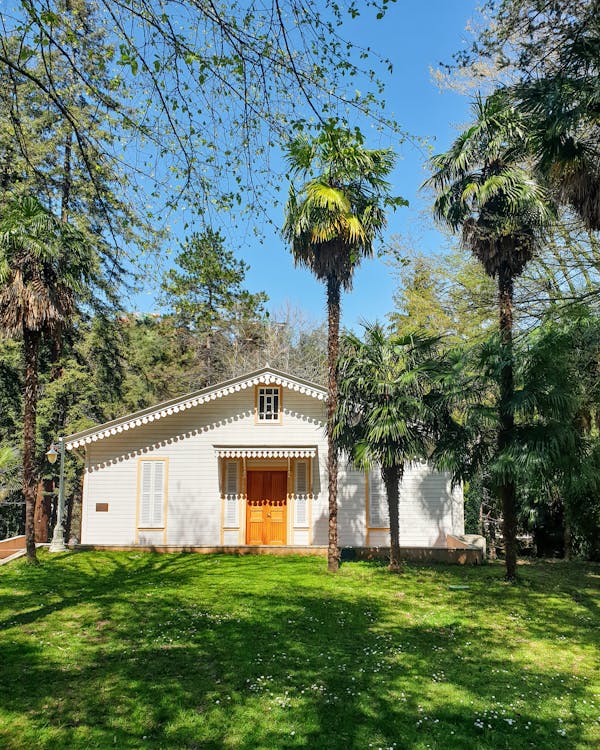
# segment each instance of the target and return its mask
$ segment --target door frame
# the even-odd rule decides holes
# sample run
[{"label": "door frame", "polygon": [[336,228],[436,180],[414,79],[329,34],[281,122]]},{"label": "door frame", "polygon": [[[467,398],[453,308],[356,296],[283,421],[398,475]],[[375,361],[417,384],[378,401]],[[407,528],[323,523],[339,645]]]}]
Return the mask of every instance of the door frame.
[{"label": "door frame", "polygon": [[[247,472],[252,471],[287,471],[287,507],[286,546],[294,546],[295,532],[294,520],[295,516],[294,508],[295,464],[298,460],[306,461],[308,465],[308,485],[309,493],[308,514],[308,545],[312,547],[313,539],[313,474],[314,458],[308,457],[299,459],[290,457],[280,458],[252,458],[244,456],[234,459],[220,458],[219,479],[221,500],[220,517],[220,546],[225,546],[224,534],[234,532],[237,537],[236,545],[247,546]],[[237,529],[224,527],[225,507],[224,487],[225,477],[225,464],[227,460],[237,460],[239,464],[239,490],[240,500]],[[228,546],[233,542],[229,541]]]}]

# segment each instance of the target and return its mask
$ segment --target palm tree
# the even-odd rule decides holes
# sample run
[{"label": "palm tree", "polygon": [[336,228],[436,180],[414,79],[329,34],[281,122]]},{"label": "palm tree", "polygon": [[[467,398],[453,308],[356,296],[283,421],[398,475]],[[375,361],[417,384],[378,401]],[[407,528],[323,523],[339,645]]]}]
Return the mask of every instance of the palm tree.
[{"label": "palm tree", "polygon": [[337,386],[336,367],[339,345],[340,295],[342,289],[350,289],[354,270],[362,258],[371,256],[374,242],[381,234],[386,225],[385,208],[406,204],[402,199],[389,196],[390,187],[386,179],[396,162],[392,150],[369,150],[364,148],[362,135],[330,124],[312,141],[305,137],[298,137],[290,142],[286,150],[286,157],[292,177],[301,177],[304,181],[299,190],[291,183],[283,232],[285,239],[290,243],[295,263],[309,268],[318,279],[326,283],[328,319],[328,402],[327,410],[328,450],[329,531],[328,570],[335,571],[340,567],[337,537],[337,454],[333,440],[332,427],[337,400]]},{"label": "palm tree", "polygon": [[[540,249],[548,229],[556,218],[556,212],[544,188],[535,180],[524,161],[528,146],[524,122],[507,103],[505,96],[494,96],[484,101],[477,99],[474,106],[475,123],[457,138],[448,151],[431,159],[434,175],[426,182],[438,192],[434,205],[435,216],[455,231],[461,231],[463,245],[476,256],[489,276],[497,279],[502,362],[498,405],[499,417],[498,448],[500,455],[509,448],[514,429],[513,398],[514,394],[513,351],[513,295],[514,281],[523,271],[527,263]],[[506,552],[506,578],[511,581],[516,579],[516,535],[517,531],[516,486],[514,478],[504,473],[498,480],[497,490],[502,503]]]},{"label": "palm tree", "polygon": [[520,81],[509,89],[515,105],[523,115],[529,133],[529,150],[534,162],[536,172],[555,192],[559,201],[570,206],[591,231],[600,231],[600,72],[598,2],[581,3],[575,8],[565,1],[561,9],[557,3],[551,11],[547,6],[540,15],[547,12],[558,17],[557,27],[552,29],[553,55],[538,49],[535,67],[525,71]]},{"label": "palm tree", "polygon": [[438,420],[431,389],[436,376],[442,374],[442,364],[434,352],[439,339],[420,337],[416,335],[388,336],[380,324],[365,325],[364,342],[354,334],[346,334],[342,340],[342,352],[339,362],[339,399],[336,411],[333,432],[337,447],[346,452],[352,464],[363,469],[379,466],[386,491],[389,511],[390,533],[390,571],[400,570],[399,493],[405,465],[416,460],[429,458],[433,450]]},{"label": "palm tree", "polygon": [[35,197],[21,197],[9,201],[0,220],[0,329],[6,336],[23,336],[24,374],[23,465],[23,488],[26,512],[25,525],[27,556],[32,561],[36,559],[34,524],[35,492],[35,466],[36,413],[38,394],[38,361],[40,344],[43,336],[58,337],[61,327],[73,316],[77,298],[86,294],[86,284],[93,271],[93,257],[88,245],[84,242],[80,233],[54,216]]},{"label": "palm tree", "polygon": [[586,228],[592,231],[600,231],[600,124],[600,90],[595,73],[588,82],[559,74],[553,77],[537,79],[509,88],[516,109],[527,124],[529,154],[537,177],[547,185],[561,204],[569,206],[579,217]]}]

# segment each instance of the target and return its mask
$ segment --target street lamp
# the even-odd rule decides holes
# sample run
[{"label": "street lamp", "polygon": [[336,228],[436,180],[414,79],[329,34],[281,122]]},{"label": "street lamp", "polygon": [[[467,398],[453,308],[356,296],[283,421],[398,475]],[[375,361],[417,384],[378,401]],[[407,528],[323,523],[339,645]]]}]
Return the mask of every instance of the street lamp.
[{"label": "street lamp", "polygon": [[50,552],[61,552],[66,550],[64,539],[63,519],[64,511],[64,458],[65,454],[64,443],[64,439],[61,437],[58,442],[58,451],[56,445],[52,444],[46,454],[48,461],[53,465],[60,454],[60,464],[59,483],[58,502],[56,518],[56,523],[54,528],[52,540],[49,549]]}]

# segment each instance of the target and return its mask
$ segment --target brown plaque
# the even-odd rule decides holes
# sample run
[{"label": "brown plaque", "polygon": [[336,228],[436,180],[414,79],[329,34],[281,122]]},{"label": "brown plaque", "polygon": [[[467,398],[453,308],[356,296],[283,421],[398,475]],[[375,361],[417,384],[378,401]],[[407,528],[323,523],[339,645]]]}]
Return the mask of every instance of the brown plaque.
[{"label": "brown plaque", "polygon": [[96,512],[108,512],[108,503],[96,503]]}]

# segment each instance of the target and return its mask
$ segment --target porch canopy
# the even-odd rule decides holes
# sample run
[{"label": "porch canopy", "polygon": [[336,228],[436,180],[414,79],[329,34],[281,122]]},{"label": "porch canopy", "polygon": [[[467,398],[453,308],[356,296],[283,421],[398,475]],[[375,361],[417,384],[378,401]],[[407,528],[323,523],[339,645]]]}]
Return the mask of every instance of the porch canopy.
[{"label": "porch canopy", "polygon": [[316,446],[288,446],[284,447],[262,446],[215,446],[215,452],[218,458],[244,458],[251,459],[258,458],[262,459],[267,458],[271,459],[282,458],[314,458],[317,454],[317,450]]}]

